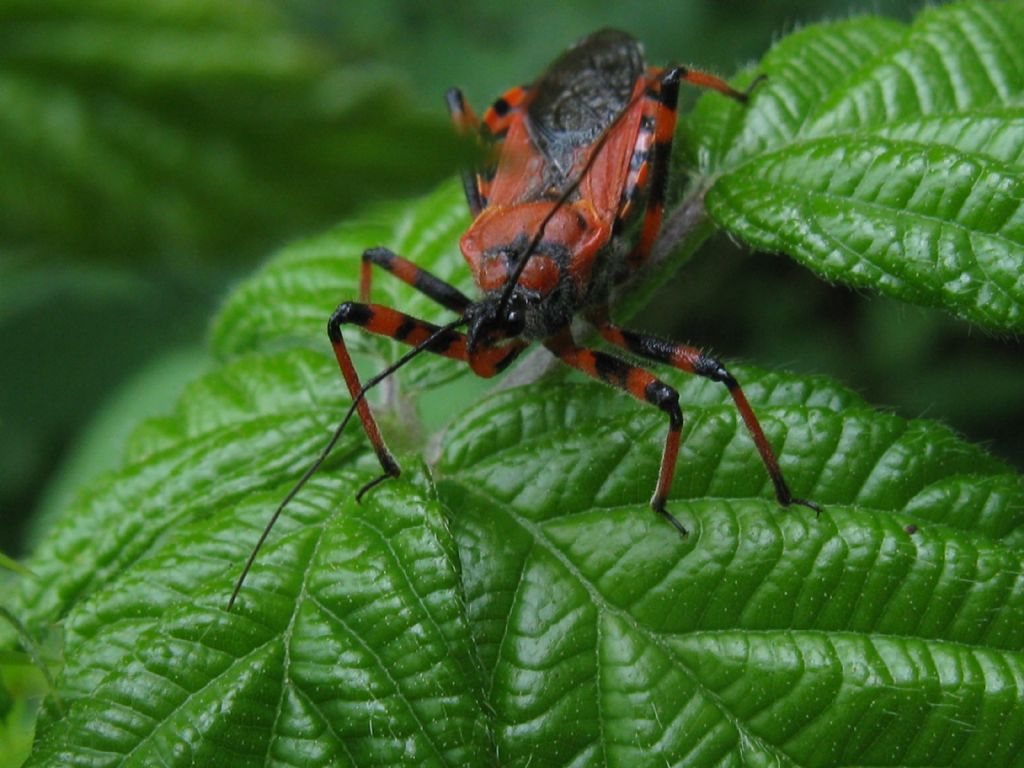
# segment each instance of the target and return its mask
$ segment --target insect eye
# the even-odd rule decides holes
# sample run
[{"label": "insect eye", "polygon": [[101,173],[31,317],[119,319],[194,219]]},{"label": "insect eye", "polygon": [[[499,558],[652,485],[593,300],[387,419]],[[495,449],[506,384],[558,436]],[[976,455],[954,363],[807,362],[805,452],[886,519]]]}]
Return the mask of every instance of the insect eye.
[{"label": "insect eye", "polygon": [[505,320],[505,331],[507,335],[512,336],[519,335],[523,330],[525,326],[525,313],[522,307],[514,306],[509,308]]}]

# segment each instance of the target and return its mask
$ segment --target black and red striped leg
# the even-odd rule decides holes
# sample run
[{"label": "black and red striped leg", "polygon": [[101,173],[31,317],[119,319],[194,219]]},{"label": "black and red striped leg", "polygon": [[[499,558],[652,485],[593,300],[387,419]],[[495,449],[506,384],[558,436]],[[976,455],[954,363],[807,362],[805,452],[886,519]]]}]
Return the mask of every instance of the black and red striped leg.
[{"label": "black and red striped leg", "polygon": [[[648,98],[653,101],[653,115],[645,115],[649,122],[653,117],[653,148],[646,151],[652,155],[647,201],[638,241],[628,257],[630,267],[635,269],[646,261],[651,252],[663,219],[670,161],[677,118],[677,107],[680,77],[685,70],[674,68],[667,71],[660,79],[660,87],[649,92]],[[642,187],[646,180],[642,178],[646,169],[641,168],[638,174],[637,185]]]},{"label": "black and red striped leg", "polygon": [[[631,162],[631,170],[618,215],[620,226],[630,213],[634,196],[647,184],[648,196],[638,242],[629,255],[629,264],[634,269],[644,263],[649,256],[662,224],[673,140],[677,122],[677,107],[680,82],[684,81],[694,86],[711,89],[744,103],[748,100],[750,92],[765,78],[759,76],[745,92],[737,91],[716,76],[682,67],[672,67],[659,76],[657,87],[649,88],[645,96],[648,100],[641,126],[641,131],[653,131],[653,147],[641,136]],[[648,166],[651,177],[647,180]]]},{"label": "black and red striped leg", "polygon": [[530,92],[530,85],[523,85],[510,88],[491,104],[484,113],[482,119],[483,128],[482,135],[487,138],[499,141],[503,140],[510,127],[517,119],[517,114],[526,106]]},{"label": "black and red striped leg", "polygon": [[664,446],[656,488],[650,502],[651,507],[686,536],[688,530],[666,509],[666,502],[671,488],[676,466],[682,433],[683,421],[678,392],[646,370],[606,353],[579,347],[574,342],[569,332],[565,331],[545,341],[545,345],[568,365],[629,394],[641,401],[657,407],[667,415],[669,420],[669,429]]},{"label": "black and red striped leg", "polygon": [[[412,346],[422,345],[443,329],[439,326],[414,318],[390,308],[379,305],[351,302],[340,304],[328,321],[328,334],[341,371],[356,408],[359,418],[385,473],[361,489],[356,499],[388,477],[397,477],[400,473],[400,467],[386,445],[364,394],[363,388],[344,341],[341,329],[343,325],[356,325],[372,333],[385,336]],[[468,356],[466,335],[456,330],[447,330],[432,340],[425,350],[468,363],[477,375],[490,378],[505,369],[525,347],[525,343],[519,342],[500,347],[478,346],[472,357]]]},{"label": "black and red striped leg", "polygon": [[[480,136],[480,122],[470,106],[466,102],[461,90],[457,88],[452,88],[447,91],[445,98],[454,127],[459,134],[466,136]],[[468,206],[472,214],[475,218],[485,208],[485,202],[482,197],[476,172],[464,170],[460,174]]]},{"label": "black and red striped leg", "polygon": [[451,311],[461,314],[470,306],[471,300],[455,288],[419,266],[384,247],[367,249],[362,256],[360,287],[360,300],[365,303],[370,300],[372,277],[372,269],[374,265],[383,269]]},{"label": "black and red striped leg", "polygon": [[815,503],[793,496],[785,480],[775,455],[761,427],[738,382],[719,361],[696,348],[671,342],[622,329],[608,322],[599,322],[598,327],[603,337],[611,343],[642,357],[670,365],[681,370],[724,384],[727,388],[753,440],[774,487],[776,497],[780,505],[787,507],[794,504],[805,506],[820,514],[821,508]]}]

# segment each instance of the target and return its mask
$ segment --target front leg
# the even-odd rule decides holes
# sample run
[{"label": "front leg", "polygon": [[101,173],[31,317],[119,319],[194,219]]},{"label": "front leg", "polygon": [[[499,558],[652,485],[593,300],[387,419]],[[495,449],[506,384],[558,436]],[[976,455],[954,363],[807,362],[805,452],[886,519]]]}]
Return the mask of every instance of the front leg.
[{"label": "front leg", "polygon": [[365,389],[359,379],[342,334],[342,326],[347,324],[356,325],[372,333],[388,337],[414,347],[426,344],[425,351],[469,363],[475,373],[483,377],[493,376],[505,369],[525,347],[524,343],[518,342],[499,347],[482,347],[475,350],[473,356],[468,355],[466,334],[456,330],[443,328],[380,305],[352,302],[345,302],[334,311],[328,323],[328,335],[359,418],[381,464],[383,474],[361,489],[356,498],[389,477],[397,477],[401,470],[393,455],[387,447],[365,396]]},{"label": "front leg", "polygon": [[386,247],[369,248],[363,253],[360,282],[360,300],[365,303],[370,301],[373,265],[379,267],[444,307],[461,315],[471,305],[471,300],[454,287],[434,275],[425,269],[402,257]]},{"label": "front leg", "polygon": [[[347,301],[336,309],[328,322],[328,334],[352,399],[352,405],[317,458],[290,490],[273,513],[251,553],[236,583],[226,609],[231,610],[257,555],[284,509],[318,470],[336,445],[353,413],[357,413],[381,463],[384,473],[362,487],[356,496],[357,502],[369,490],[390,477],[398,477],[401,469],[385,444],[365,397],[366,392],[422,352],[428,351],[468,363],[479,376],[490,376],[502,371],[526,346],[521,342],[498,347],[481,346],[473,355],[468,355],[466,335],[455,330],[465,322],[462,318],[444,326],[436,326],[382,306]],[[411,345],[413,349],[362,385],[342,337],[341,327],[346,324],[353,324]]]}]

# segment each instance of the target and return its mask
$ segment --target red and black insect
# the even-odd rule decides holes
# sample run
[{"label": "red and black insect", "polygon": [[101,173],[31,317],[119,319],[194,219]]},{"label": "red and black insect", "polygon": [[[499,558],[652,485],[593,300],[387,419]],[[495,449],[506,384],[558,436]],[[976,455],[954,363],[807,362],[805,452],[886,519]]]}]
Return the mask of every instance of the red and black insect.
[{"label": "red and black insect", "polygon": [[[561,55],[534,84],[509,90],[478,119],[456,88],[447,93],[447,103],[457,130],[476,135],[489,151],[487,165],[463,176],[466,198],[474,219],[459,244],[483,296],[477,301],[383,246],[363,253],[360,302],[343,302],[328,319],[328,335],[354,403],[326,447],[277,509],[236,584],[232,604],[257,552],[283,508],[326,458],[353,413],[357,412],[384,472],[362,488],[356,498],[387,478],[399,476],[400,467],[388,449],[365,397],[366,391],[424,350],[464,362],[479,376],[492,377],[504,370],[532,341],[540,341],[566,364],[662,410],[669,421],[652,508],[685,535],[686,529],[666,508],[679,450],[683,420],[677,391],[648,371],[611,354],[578,346],[569,327],[575,317],[584,316],[609,343],[638,356],[725,384],[759,452],[782,506],[799,504],[820,512],[816,504],[792,496],[775,456],[739,384],[720,362],[697,349],[620,328],[608,320],[611,290],[629,279],[648,260],[662,221],[680,81],[716,91],[744,103],[750,92],[738,92],[717,77],[682,67],[647,67],[639,44],[625,33],[606,29],[589,36]],[[441,327],[369,301],[374,266],[387,271],[459,316]],[[342,336],[346,324],[411,345],[409,353],[362,385]]]}]

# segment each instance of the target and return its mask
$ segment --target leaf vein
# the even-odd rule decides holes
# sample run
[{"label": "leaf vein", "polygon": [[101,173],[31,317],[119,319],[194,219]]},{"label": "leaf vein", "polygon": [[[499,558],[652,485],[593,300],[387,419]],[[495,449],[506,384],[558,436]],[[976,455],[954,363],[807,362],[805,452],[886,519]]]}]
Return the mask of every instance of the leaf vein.
[{"label": "leaf vein", "polygon": [[[712,705],[719,710],[747,742],[759,745],[765,752],[789,763],[795,762],[780,747],[766,742],[754,732],[745,727],[742,720],[712,691],[703,685],[693,670],[680,660],[659,634],[638,623],[635,617],[607,601],[594,584],[582,574],[576,566],[548,537],[543,527],[520,515],[508,504],[489,496],[488,503],[503,509],[510,519],[522,528],[569,572],[587,591],[595,607],[619,618],[662,650],[668,658],[673,659],[684,673]],[[455,478],[468,495],[480,496],[478,489],[464,484],[461,479]]]},{"label": "leaf vein", "polygon": [[[363,650],[375,660],[379,667],[398,695],[397,699],[403,703],[406,709],[416,723],[428,744],[443,764],[448,766],[449,762],[446,758],[414,706],[411,697],[407,695],[401,683],[393,676],[389,667],[373,648],[359,633],[355,631],[347,621],[315,596],[311,595],[309,600],[326,614],[335,620],[359,645]],[[389,719],[389,732],[398,737],[391,728],[391,724]]]}]

